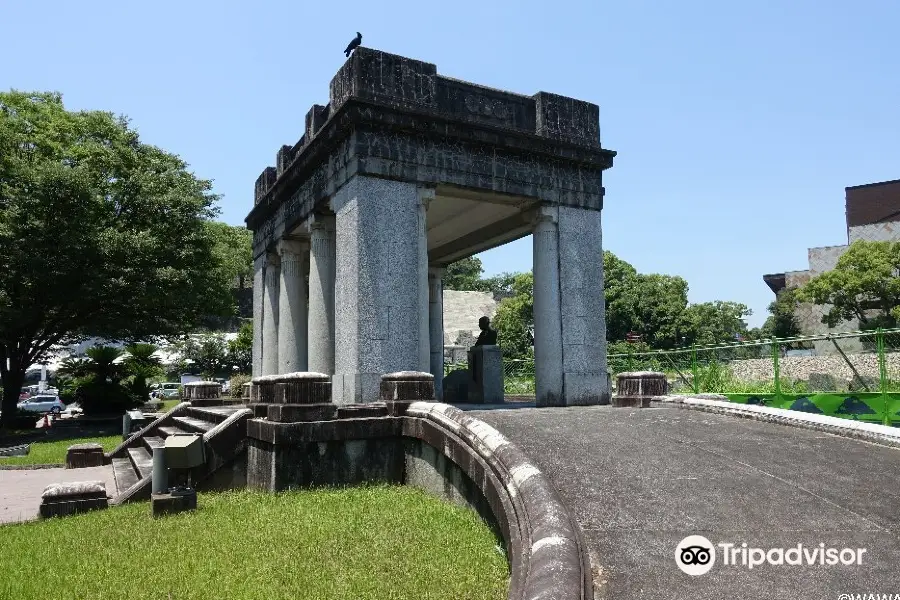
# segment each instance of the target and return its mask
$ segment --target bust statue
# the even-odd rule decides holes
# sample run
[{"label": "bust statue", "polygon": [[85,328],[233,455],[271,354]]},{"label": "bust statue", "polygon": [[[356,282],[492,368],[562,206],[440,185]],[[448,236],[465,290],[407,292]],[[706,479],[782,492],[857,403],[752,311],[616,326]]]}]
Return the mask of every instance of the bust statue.
[{"label": "bust statue", "polygon": [[485,316],[480,318],[478,324],[481,332],[476,341],[474,346],[491,345],[496,345],[497,341],[497,331],[490,328],[490,322],[489,317]]}]

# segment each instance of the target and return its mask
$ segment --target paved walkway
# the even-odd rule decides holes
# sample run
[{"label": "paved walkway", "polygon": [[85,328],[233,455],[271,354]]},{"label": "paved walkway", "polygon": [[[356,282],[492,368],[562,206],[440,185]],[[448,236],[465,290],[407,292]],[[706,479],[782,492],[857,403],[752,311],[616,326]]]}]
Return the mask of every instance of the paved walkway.
[{"label": "paved walkway", "polygon": [[[844,593],[900,593],[900,451],[823,433],[676,408],[625,409],[585,407],[561,409],[529,408],[472,412],[516,442],[554,482],[578,519],[597,562],[602,566],[603,598],[630,599],[812,598],[839,600]],[[753,569],[722,565],[721,542],[758,548],[809,547],[866,548],[861,565],[758,566]],[[675,548],[682,539],[693,534],[706,536],[716,547],[716,563],[707,574],[691,577],[675,566]]]},{"label": "paved walkway", "polygon": [[30,470],[0,470],[0,523],[20,522],[38,518],[41,495],[47,486],[54,483],[97,480],[106,482],[107,495],[115,496],[116,490],[112,467],[107,466],[72,469],[57,468]]}]

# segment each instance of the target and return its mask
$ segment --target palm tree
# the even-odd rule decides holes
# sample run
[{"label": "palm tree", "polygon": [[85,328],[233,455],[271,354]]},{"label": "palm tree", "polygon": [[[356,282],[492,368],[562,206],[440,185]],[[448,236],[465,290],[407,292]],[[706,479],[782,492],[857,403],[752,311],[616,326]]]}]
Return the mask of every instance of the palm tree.
[{"label": "palm tree", "polygon": [[161,375],[163,371],[160,359],[155,354],[159,348],[155,345],[146,343],[136,343],[126,346],[127,355],[122,363],[126,372],[132,376],[131,387],[134,393],[142,400],[146,400],[149,394],[149,388],[148,379]]},{"label": "palm tree", "polygon": [[108,346],[94,346],[86,350],[87,359],[84,366],[87,375],[91,376],[95,381],[102,382],[116,383],[120,381],[123,375],[123,368],[114,362],[121,357],[125,353],[119,348]]}]

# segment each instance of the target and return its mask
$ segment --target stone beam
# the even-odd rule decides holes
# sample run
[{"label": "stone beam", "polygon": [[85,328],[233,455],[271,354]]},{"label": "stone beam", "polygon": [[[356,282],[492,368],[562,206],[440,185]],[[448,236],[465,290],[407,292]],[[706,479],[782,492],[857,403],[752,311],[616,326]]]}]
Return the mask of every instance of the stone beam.
[{"label": "stone beam", "polygon": [[444,266],[461,259],[499,246],[526,236],[532,233],[533,211],[527,211],[513,215],[470,233],[444,245],[429,250],[429,259],[432,265],[439,266]]}]

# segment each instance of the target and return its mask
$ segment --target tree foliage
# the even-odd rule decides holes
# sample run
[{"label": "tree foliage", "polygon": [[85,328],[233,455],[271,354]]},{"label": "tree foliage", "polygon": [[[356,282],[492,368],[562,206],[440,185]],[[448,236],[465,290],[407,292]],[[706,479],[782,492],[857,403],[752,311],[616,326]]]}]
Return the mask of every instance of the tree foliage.
[{"label": "tree foliage", "polygon": [[525,358],[533,355],[532,349],[533,341],[532,335],[534,322],[533,307],[533,274],[529,272],[515,275],[512,286],[512,295],[500,301],[491,324],[498,332],[498,343],[502,348],[504,356],[508,358]]},{"label": "tree foliage", "polygon": [[253,326],[252,319],[244,322],[240,328],[236,337],[228,342],[228,361],[233,367],[237,367],[237,372],[241,374],[249,374],[252,369]]},{"label": "tree foliage", "polygon": [[789,338],[799,336],[802,332],[797,319],[796,314],[799,304],[795,287],[781,290],[776,296],[776,300],[769,304],[768,309],[770,315],[766,320],[760,332],[761,336],[765,338]]},{"label": "tree foliage", "polygon": [[797,291],[797,300],[820,305],[831,305],[830,309],[823,315],[822,322],[832,328],[843,322],[857,319],[861,330],[896,327],[900,316],[900,242],[856,240],[838,260],[836,267],[813,278]]},{"label": "tree foliage", "polygon": [[444,289],[450,290],[469,291],[476,291],[480,281],[483,270],[482,264],[479,258],[472,256],[452,263],[446,267],[442,280]]},{"label": "tree foliage", "polygon": [[14,411],[26,369],[54,347],[93,335],[112,340],[135,340],[187,331],[208,314],[228,314],[232,305],[230,287],[223,282],[224,268],[207,223],[216,213],[210,182],[196,178],[179,157],[141,142],[125,118],[98,111],[67,112],[58,93],[0,93],[0,251],[5,263],[0,279],[0,375],[4,390],[0,427]]}]

